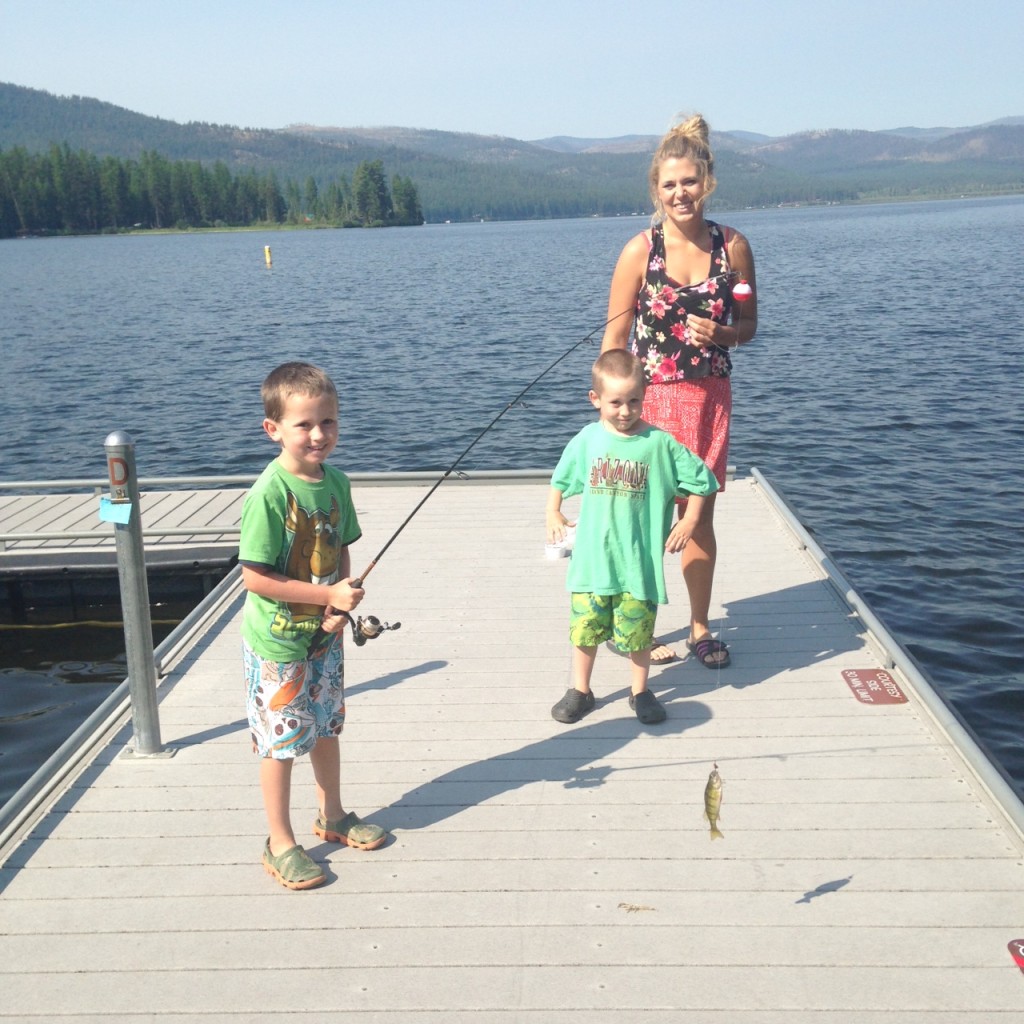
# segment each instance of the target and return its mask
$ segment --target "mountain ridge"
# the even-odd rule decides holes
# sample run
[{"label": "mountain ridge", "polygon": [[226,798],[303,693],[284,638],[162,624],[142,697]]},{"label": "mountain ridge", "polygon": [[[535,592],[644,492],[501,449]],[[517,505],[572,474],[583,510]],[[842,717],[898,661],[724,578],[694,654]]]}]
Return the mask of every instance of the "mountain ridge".
[{"label": "mountain ridge", "polygon": [[[253,169],[296,181],[349,178],[360,162],[380,159],[389,175],[400,174],[416,183],[427,220],[518,219],[645,212],[651,208],[646,183],[650,158],[660,136],[637,134],[603,139],[556,136],[536,140],[395,126],[343,127],[295,123],[276,130],[157,119],[88,97],[63,97],[9,83],[0,83],[0,151],[16,147],[43,152],[54,144],[134,160],[147,150],[174,160],[224,163],[234,171]],[[1024,117],[1012,117],[964,128],[899,128],[882,131],[826,129],[775,137],[751,131],[711,132],[719,184],[714,203],[720,208],[1024,192]]]}]

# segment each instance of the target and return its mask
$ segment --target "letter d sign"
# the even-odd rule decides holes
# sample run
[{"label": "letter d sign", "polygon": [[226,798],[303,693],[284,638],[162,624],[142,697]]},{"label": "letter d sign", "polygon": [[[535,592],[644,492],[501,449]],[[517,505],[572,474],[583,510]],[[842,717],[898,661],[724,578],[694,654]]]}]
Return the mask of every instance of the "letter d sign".
[{"label": "letter d sign", "polygon": [[118,456],[108,456],[108,471],[111,486],[115,488],[122,488],[126,486],[128,481],[128,466],[126,460]]}]

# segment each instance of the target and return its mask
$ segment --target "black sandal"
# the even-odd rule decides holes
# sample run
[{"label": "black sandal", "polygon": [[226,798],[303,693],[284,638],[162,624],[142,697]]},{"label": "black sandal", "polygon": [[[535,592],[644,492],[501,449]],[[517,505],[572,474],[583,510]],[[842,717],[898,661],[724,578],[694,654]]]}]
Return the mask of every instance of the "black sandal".
[{"label": "black sandal", "polygon": [[[729,665],[731,660],[727,645],[708,634],[696,642],[686,641],[687,648],[706,668],[713,669],[723,668]],[[724,653],[724,658],[716,657]]]}]

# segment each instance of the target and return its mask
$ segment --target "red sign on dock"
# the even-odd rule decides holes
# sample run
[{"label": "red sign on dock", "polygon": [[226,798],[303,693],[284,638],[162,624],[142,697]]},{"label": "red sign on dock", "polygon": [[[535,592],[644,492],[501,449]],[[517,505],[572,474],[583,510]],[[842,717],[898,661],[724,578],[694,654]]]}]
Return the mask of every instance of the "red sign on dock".
[{"label": "red sign on dock", "polygon": [[1008,944],[1008,948],[1017,966],[1024,972],[1024,939],[1011,940]]},{"label": "red sign on dock", "polygon": [[877,705],[900,704],[907,703],[908,699],[889,672],[882,670],[843,670],[842,675],[858,700],[863,703]]}]

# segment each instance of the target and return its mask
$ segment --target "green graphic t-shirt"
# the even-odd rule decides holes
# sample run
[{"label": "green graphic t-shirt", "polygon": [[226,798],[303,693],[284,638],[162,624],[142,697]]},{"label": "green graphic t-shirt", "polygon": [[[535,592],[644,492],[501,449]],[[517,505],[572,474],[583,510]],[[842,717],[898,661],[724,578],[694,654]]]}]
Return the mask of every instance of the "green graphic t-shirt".
[{"label": "green graphic t-shirt", "polygon": [[582,494],[574,546],[567,575],[567,587],[570,592],[609,595],[627,592],[637,598],[667,604],[664,576],[664,545],[673,524],[674,498],[692,495],[706,495],[718,490],[718,483],[703,461],[665,432],[650,426],[635,435],[625,436],[612,432],[598,422],[586,426],[567,444],[550,482],[566,497]]},{"label": "green graphic t-shirt", "polygon": [[[342,549],[361,536],[346,474],[324,464],[324,479],[313,484],[288,473],[276,461],[268,465],[247,495],[242,509],[239,562],[268,567],[292,579],[328,585],[341,579],[339,568]],[[319,625],[324,610],[321,606],[279,602],[248,592],[243,612],[242,635],[251,648],[262,658],[279,661],[295,661],[305,659],[310,638]]]}]

